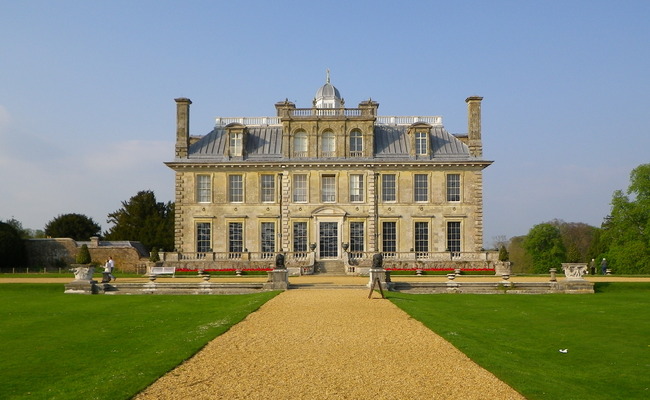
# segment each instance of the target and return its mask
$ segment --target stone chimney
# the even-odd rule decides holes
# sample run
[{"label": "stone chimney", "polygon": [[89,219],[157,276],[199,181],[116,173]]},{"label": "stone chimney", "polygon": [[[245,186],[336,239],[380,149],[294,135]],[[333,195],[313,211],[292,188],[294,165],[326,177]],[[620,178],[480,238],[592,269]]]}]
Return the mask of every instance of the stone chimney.
[{"label": "stone chimney", "polygon": [[174,100],[177,102],[177,128],[176,137],[175,158],[185,158],[188,156],[189,138],[189,112],[190,104],[192,104],[191,100],[187,98],[178,98]]},{"label": "stone chimney", "polygon": [[466,98],[466,102],[468,105],[468,146],[471,155],[475,157],[482,157],[481,123],[481,102],[484,97],[474,96]]}]

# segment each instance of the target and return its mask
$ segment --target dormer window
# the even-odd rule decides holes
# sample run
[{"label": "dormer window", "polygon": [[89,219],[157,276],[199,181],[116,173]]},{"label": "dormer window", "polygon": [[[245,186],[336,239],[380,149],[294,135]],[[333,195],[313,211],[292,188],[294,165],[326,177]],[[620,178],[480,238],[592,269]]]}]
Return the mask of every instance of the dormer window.
[{"label": "dormer window", "polygon": [[226,126],[226,132],[228,139],[228,146],[227,144],[228,155],[231,157],[240,157],[244,156],[244,152],[246,137],[245,139],[246,131],[246,126],[238,123],[233,123]]},{"label": "dormer window", "polygon": [[243,134],[241,133],[231,133],[230,136],[230,155],[233,156],[242,156],[243,144]]},{"label": "dormer window", "polygon": [[416,155],[427,155],[428,153],[428,132],[424,131],[416,131],[415,136],[415,143]]},{"label": "dormer window", "polygon": [[416,122],[409,127],[408,132],[411,149],[408,151],[412,157],[427,157],[431,154],[430,146],[431,148],[430,137],[432,126],[427,123],[421,122]]}]

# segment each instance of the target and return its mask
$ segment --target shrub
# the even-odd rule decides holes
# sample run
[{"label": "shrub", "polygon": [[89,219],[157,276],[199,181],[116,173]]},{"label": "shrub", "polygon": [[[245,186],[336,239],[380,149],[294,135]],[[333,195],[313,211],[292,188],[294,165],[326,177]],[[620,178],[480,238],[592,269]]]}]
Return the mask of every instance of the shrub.
[{"label": "shrub", "polygon": [[79,264],[90,264],[91,262],[91,258],[89,250],[87,245],[83,244],[80,249],[76,257],[76,263]]}]

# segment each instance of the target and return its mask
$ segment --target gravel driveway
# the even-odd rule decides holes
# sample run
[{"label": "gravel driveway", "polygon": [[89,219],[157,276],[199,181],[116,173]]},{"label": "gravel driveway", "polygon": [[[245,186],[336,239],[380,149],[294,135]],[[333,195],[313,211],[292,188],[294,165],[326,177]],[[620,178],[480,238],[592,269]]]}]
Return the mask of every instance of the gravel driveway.
[{"label": "gravel driveway", "polygon": [[160,379],[134,398],[141,399],[408,399],[524,399],[516,391],[476,364],[447,342],[378,294],[368,300],[368,291],[353,289],[313,289],[286,291],[268,302],[256,312],[210,343],[193,357]]}]

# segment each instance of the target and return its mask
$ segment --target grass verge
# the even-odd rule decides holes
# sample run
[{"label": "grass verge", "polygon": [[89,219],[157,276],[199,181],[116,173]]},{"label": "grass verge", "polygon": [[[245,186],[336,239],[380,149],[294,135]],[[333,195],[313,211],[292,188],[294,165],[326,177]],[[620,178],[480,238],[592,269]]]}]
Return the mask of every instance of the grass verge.
[{"label": "grass verge", "polygon": [[270,292],[248,295],[212,296],[150,296],[66,295],[62,284],[1,284],[0,289],[0,330],[2,337],[0,348],[0,386],[3,398],[12,399],[33,398],[62,399],[129,399],[171,369],[198,351],[208,342],[244,318],[279,292]]},{"label": "grass verge", "polygon": [[[650,283],[596,283],[596,295],[413,295],[389,293],[390,300],[409,314],[446,339],[476,362],[513,387],[529,399],[646,399],[650,397],[650,306]],[[559,349],[567,349],[567,353],[561,353]]]}]

